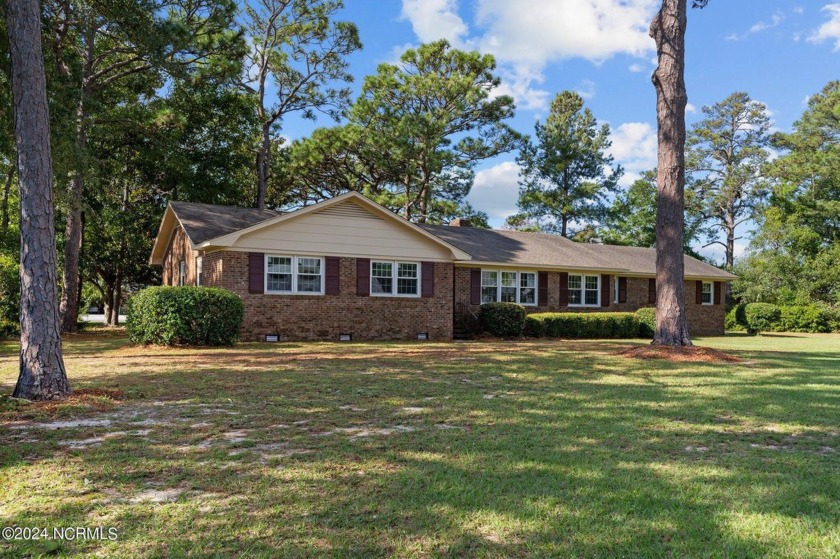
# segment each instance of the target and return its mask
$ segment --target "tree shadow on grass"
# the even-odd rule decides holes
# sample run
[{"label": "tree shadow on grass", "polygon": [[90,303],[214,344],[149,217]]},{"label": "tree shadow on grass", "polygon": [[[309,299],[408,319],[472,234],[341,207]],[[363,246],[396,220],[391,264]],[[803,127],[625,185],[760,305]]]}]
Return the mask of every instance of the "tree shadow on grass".
[{"label": "tree shadow on grass", "polygon": [[[215,366],[199,370],[193,361],[172,372],[135,365],[86,376],[85,384],[115,386],[141,396],[125,405],[172,409],[171,425],[153,426],[150,438],[118,438],[84,450],[66,450],[52,438],[30,446],[3,448],[3,476],[25,479],[30,468],[61,471],[68,478],[14,496],[32,505],[1,519],[8,525],[89,525],[93,517],[119,526],[121,542],[71,542],[66,553],[163,556],[406,556],[765,557],[793,550],[818,555],[838,528],[840,493],[837,455],[815,452],[823,441],[783,443],[791,449],[767,449],[766,431],[738,424],[745,418],[755,423],[783,423],[811,430],[818,439],[836,422],[836,397],[821,384],[838,384],[829,373],[818,384],[807,359],[760,361],[768,372],[756,376],[748,366],[679,365],[686,370],[674,375],[673,364],[630,363],[601,353],[579,353],[552,346],[541,351],[478,355],[474,361],[390,357],[368,361],[333,358],[274,370],[230,366],[226,352],[204,354]],[[186,487],[173,503],[149,505],[129,501],[148,487]],[[254,444],[281,443],[310,452],[261,461]],[[252,445],[222,443],[224,432],[251,429]],[[414,429],[362,436],[352,429],[391,429],[399,425]],[[754,527],[769,519],[781,524],[766,530]],[[90,480],[91,494],[79,487],[79,478]],[[208,438],[218,442],[204,450],[195,449]],[[205,421],[214,424],[205,430],[189,426]],[[7,547],[11,551],[31,552],[34,547]],[[72,437],[102,434],[96,429]],[[110,498],[104,489],[115,491],[122,497]]]}]

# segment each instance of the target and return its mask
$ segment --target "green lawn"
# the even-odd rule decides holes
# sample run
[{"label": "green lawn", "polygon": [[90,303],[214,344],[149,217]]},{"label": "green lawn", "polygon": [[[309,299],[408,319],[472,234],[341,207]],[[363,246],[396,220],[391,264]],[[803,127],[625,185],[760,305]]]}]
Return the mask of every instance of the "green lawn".
[{"label": "green lawn", "polygon": [[[636,342],[559,341],[356,344],[243,344],[231,349],[133,348],[119,335],[81,335],[66,341],[66,362],[74,388],[116,388],[127,394],[122,404],[94,398],[55,407],[21,405],[0,399],[0,524],[33,527],[77,526],[117,528],[117,541],[0,542],[0,555],[16,557],[47,552],[76,557],[321,557],[840,557],[840,335],[728,336],[697,341],[745,358],[743,363],[719,364],[631,360],[614,354]],[[10,393],[17,375],[16,345],[0,344],[0,391]]]}]

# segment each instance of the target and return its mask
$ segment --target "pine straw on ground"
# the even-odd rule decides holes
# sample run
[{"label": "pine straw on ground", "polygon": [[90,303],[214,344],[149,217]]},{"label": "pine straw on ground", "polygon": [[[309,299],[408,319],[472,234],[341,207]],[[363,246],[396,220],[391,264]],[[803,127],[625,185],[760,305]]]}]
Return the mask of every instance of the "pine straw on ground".
[{"label": "pine straw on ground", "polygon": [[675,362],[726,362],[731,363],[744,362],[742,358],[712,348],[693,346],[659,346],[650,345],[631,348],[618,352],[617,355],[629,358],[642,359],[660,359]]},{"label": "pine straw on ground", "polygon": [[88,411],[95,411],[100,412],[107,411],[120,404],[125,400],[126,396],[123,391],[115,389],[87,388],[81,388],[73,391],[70,396],[62,400],[32,401],[4,396],[0,397],[0,421],[16,421],[20,420],[53,418]]}]

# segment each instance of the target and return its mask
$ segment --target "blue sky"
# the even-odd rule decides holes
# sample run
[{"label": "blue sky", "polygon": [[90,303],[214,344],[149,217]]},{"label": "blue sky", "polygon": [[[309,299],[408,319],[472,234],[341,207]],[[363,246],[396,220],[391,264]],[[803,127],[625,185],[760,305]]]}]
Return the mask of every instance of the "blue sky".
[{"label": "blue sky", "polygon": [[[661,2],[657,0],[346,0],[342,18],[357,23],[365,49],[351,58],[351,71],[356,77],[355,88],[381,63],[395,61],[406,48],[445,37],[456,47],[495,54],[505,91],[516,99],[517,113],[511,124],[520,132],[532,134],[535,120],[545,118],[548,103],[557,92],[567,89],[579,91],[598,120],[611,124],[614,157],[626,170],[625,183],[656,164],[655,94],[649,78],[655,66],[655,46],[647,34],[649,22]],[[689,10],[686,80],[689,98],[688,125],[700,118],[700,107],[720,101],[734,91],[744,91],[766,105],[777,130],[788,131],[804,109],[807,98],[833,79],[840,79],[840,2],[825,0],[711,0],[705,10]],[[492,226],[500,226],[506,216],[515,211],[518,190],[515,154],[508,154],[481,165],[469,199],[476,208],[489,214]],[[284,123],[283,134],[293,138],[307,136],[314,127],[332,124],[322,117],[315,124],[291,118]],[[718,257],[718,249],[706,249],[707,256]],[[739,252],[748,243],[746,239],[739,241]]]}]

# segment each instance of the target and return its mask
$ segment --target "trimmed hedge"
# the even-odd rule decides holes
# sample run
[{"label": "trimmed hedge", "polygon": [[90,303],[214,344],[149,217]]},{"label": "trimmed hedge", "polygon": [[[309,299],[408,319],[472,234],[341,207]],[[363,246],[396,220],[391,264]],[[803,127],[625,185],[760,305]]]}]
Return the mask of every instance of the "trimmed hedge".
[{"label": "trimmed hedge", "polygon": [[163,286],[144,289],[130,298],[127,305],[127,332],[132,342],[141,344],[182,345],[232,345],[238,341],[244,310],[242,300],[233,293],[222,289],[203,287],[183,286],[173,287]]},{"label": "trimmed hedge", "polygon": [[744,313],[748,333],[755,334],[765,331],[770,331],[780,321],[781,315],[780,309],[775,305],[767,303],[750,303],[745,306]]},{"label": "trimmed hedge", "polygon": [[495,336],[507,338],[522,336],[524,330],[526,313],[523,307],[514,303],[489,303],[481,306],[479,317],[481,329]]},{"label": "trimmed hedge", "polygon": [[591,313],[539,313],[528,315],[525,320],[525,334],[534,337],[567,338],[634,338],[640,335],[640,320],[636,314],[627,312],[595,312]]},{"label": "trimmed hedge", "polygon": [[656,323],[655,314],[655,307],[645,307],[637,310],[635,313],[639,321],[639,331],[638,333],[639,337],[652,339],[655,334]]},{"label": "trimmed hedge", "polygon": [[822,333],[827,333],[833,330],[830,318],[830,310],[812,305],[813,306],[786,306],[780,307],[780,320],[772,326],[774,331],[789,332]]}]

